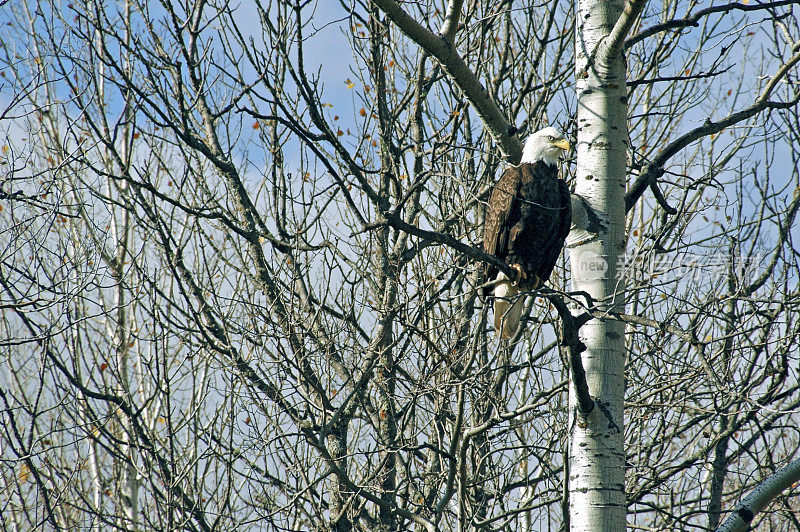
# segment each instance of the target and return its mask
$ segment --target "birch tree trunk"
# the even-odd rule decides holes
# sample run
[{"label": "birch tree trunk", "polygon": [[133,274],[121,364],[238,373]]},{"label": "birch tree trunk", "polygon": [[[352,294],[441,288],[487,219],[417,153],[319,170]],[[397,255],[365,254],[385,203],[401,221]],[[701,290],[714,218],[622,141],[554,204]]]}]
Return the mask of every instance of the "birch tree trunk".
[{"label": "birch tree trunk", "polygon": [[[627,138],[626,70],[623,54],[608,41],[623,12],[623,1],[580,0],[578,4],[576,31],[576,66],[578,114],[576,194],[583,197],[600,218],[604,227],[596,236],[576,245],[570,252],[573,289],[586,292],[603,310],[624,311],[623,283],[617,279],[617,258],[624,254],[625,240],[624,234],[625,206],[624,200]],[[624,325],[620,322],[594,319],[583,326],[579,334],[586,347],[583,357],[590,393],[598,405],[590,413],[580,412],[574,382],[570,387],[570,421],[569,509],[571,530],[625,530],[625,459],[623,425],[624,374],[625,362]]]}]

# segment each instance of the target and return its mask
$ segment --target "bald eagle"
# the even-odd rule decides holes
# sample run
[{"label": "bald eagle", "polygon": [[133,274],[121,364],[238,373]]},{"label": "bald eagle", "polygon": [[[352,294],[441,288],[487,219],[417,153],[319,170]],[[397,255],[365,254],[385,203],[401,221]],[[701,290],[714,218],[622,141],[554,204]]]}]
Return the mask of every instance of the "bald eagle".
[{"label": "bald eagle", "polygon": [[512,280],[492,266],[486,265],[484,280],[500,281],[495,285],[484,289],[484,295],[488,297],[493,287],[495,329],[505,339],[512,337],[518,328],[524,300],[516,283],[522,279],[528,279],[536,287],[547,281],[562,250],[571,225],[571,207],[569,191],[565,182],[559,178],[556,163],[560,155],[571,147],[565,137],[552,126],[531,134],[525,144],[520,165],[507,168],[493,189],[486,211],[483,243],[485,252],[496,256],[518,272],[518,278]]}]

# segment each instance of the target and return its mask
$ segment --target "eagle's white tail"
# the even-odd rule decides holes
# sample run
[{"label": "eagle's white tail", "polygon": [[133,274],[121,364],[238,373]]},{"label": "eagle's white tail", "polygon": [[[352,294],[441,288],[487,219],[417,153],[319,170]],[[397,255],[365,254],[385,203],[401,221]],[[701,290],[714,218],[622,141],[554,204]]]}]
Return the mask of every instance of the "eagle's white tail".
[{"label": "eagle's white tail", "polygon": [[518,287],[511,283],[503,273],[499,273],[495,281],[507,281],[497,284],[494,290],[494,313],[495,331],[500,333],[501,338],[506,339],[510,339],[516,332],[519,325],[524,303],[524,297],[517,295],[521,292]]}]

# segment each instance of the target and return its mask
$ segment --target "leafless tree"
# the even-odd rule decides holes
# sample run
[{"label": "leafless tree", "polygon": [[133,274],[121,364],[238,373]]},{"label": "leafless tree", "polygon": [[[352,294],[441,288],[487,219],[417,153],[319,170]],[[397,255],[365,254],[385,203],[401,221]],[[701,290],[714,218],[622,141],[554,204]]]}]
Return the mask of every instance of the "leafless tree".
[{"label": "leafless tree", "polygon": [[[581,2],[346,1],[160,2],[83,0],[62,5],[35,1],[1,3],[0,343],[4,368],[0,381],[0,520],[7,529],[545,530],[618,528],[715,530],[731,511],[765,529],[798,522],[796,491],[782,469],[779,497],[736,505],[763,480],[798,458],[799,273],[794,224],[800,202],[799,19],[794,1],[705,5],[694,0]],[[574,191],[574,231],[549,286],[528,295],[525,326],[511,342],[498,341],[480,296],[482,263],[498,260],[479,251],[485,201],[499,171],[518,160],[523,136],[551,123],[565,131],[579,147],[560,169]]]}]

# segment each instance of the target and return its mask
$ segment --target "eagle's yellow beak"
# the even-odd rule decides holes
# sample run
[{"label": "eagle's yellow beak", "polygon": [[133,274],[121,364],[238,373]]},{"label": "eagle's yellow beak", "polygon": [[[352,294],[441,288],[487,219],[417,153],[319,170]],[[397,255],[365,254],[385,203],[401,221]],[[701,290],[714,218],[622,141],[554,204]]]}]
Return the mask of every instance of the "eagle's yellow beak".
[{"label": "eagle's yellow beak", "polygon": [[570,150],[570,145],[568,141],[565,139],[561,139],[554,142],[553,143],[554,146],[566,151]]}]

